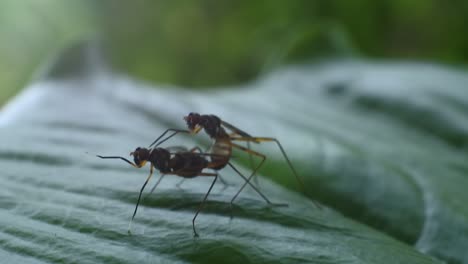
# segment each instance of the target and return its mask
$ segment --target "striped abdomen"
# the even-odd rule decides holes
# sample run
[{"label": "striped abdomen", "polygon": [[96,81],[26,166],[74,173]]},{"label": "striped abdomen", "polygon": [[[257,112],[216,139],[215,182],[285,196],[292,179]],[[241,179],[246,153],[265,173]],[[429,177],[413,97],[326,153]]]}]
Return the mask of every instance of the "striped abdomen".
[{"label": "striped abdomen", "polygon": [[211,163],[209,167],[216,170],[219,170],[225,167],[228,163],[231,156],[232,150],[229,137],[222,137],[224,138],[220,138],[216,139],[214,145],[213,145],[211,150],[211,154],[215,154],[211,157]]}]

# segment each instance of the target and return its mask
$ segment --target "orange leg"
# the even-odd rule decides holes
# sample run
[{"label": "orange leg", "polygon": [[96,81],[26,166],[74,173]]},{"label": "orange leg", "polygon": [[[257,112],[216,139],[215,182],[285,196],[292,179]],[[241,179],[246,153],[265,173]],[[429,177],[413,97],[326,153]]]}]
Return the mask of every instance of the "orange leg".
[{"label": "orange leg", "polygon": [[[250,153],[249,155],[249,160],[252,171],[253,170],[255,166],[254,164],[253,157]],[[235,138],[241,136],[236,132],[231,132],[233,133],[229,133],[229,135],[230,139]],[[250,145],[251,141],[247,141],[247,149],[251,149]],[[256,176],[254,179],[256,185],[258,185],[258,182]],[[254,142],[257,143],[259,142]]]}]

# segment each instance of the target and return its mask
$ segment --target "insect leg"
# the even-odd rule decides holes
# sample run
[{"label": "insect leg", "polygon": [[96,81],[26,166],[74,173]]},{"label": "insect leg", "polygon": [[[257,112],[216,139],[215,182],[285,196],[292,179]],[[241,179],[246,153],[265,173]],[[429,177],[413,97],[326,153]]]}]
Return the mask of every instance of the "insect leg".
[{"label": "insect leg", "polygon": [[152,188],[150,192],[147,194],[145,198],[147,197],[154,192],[154,191],[160,183],[163,178],[166,174],[162,174],[158,180]]},{"label": "insect leg", "polygon": [[287,163],[294,175],[301,187],[302,191],[306,191],[304,189],[304,184],[302,180],[298,175],[296,171],[288,157],[284,149],[280,143],[276,138],[258,137],[232,137],[231,140],[236,141],[240,141],[255,142],[259,143],[260,142],[275,142],[281,151]]},{"label": "insect leg", "polygon": [[140,201],[142,193],[145,187],[152,176],[153,174],[153,166],[151,163],[150,169],[150,173],[143,185],[140,191],[136,206],[134,212],[132,216],[132,218],[129,224],[128,231],[129,234],[131,234],[131,226],[134,218],[137,212],[137,211]]},{"label": "insect leg", "polygon": [[266,156],[260,153],[246,148],[240,145],[230,142],[230,143],[232,146],[250,154],[260,157],[262,159],[260,163],[256,166],[252,173],[247,179],[246,181],[232,199],[231,201],[231,205],[237,197],[247,184],[249,184],[252,186],[250,183],[250,181],[254,175],[255,175],[258,170],[263,164],[266,159]]},{"label": "insect leg", "polygon": [[[305,186],[302,180],[297,173],[291,162],[288,157],[284,149],[280,143],[276,138],[264,137],[232,137],[231,140],[243,141],[259,143],[262,142],[275,142],[281,151],[283,156],[294,175],[300,186],[301,190],[304,195],[306,195]],[[318,208],[322,208],[321,205],[314,201],[313,200],[314,205]]]},{"label": "insect leg", "polygon": [[195,228],[195,221],[199,213],[203,208],[207,198],[213,187],[218,177],[218,174],[216,173],[201,173],[196,176],[213,176],[214,178],[213,182],[212,183],[204,197],[197,210],[192,220],[192,224],[194,235],[194,237],[198,237],[199,236]]},{"label": "insect leg", "polygon": [[156,145],[154,146],[156,147],[163,143],[169,139],[174,136],[178,133],[189,133],[191,132],[187,130],[173,129],[169,128],[171,129],[168,129],[159,136],[154,142],[149,145],[149,147],[151,147],[155,144],[169,132],[172,131],[173,133],[169,136],[163,140],[161,141]]}]

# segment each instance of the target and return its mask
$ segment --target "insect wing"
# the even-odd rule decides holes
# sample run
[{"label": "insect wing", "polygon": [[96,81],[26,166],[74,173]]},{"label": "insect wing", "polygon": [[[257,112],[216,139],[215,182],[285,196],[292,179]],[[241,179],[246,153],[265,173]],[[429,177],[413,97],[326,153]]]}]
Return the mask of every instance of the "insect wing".
[{"label": "insect wing", "polygon": [[221,123],[224,127],[233,132],[243,137],[252,137],[251,135],[245,132],[231,124],[225,121],[221,121]]},{"label": "insect wing", "polygon": [[172,153],[187,152],[189,152],[189,149],[187,147],[183,146],[169,146],[171,147],[166,147],[166,151],[167,150]]}]

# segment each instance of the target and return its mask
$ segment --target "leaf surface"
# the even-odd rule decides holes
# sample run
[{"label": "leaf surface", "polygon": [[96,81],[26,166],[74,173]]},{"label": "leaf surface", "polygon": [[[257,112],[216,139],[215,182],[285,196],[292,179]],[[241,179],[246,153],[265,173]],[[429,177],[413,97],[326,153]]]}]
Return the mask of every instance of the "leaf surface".
[{"label": "leaf surface", "polygon": [[[466,261],[467,201],[463,143],[465,113],[461,74],[420,65],[373,65],[357,62],[290,67],[271,74],[245,86],[203,93],[175,87],[154,87],[108,71],[96,64],[96,60],[65,73],[63,63],[71,63],[65,56],[43,80],[35,83],[5,108],[0,117],[1,132],[0,177],[2,192],[0,199],[0,255],[9,262],[36,263],[60,262],[67,263],[152,263],[159,262],[194,263],[440,263],[434,258],[424,253],[459,263]],[[94,154],[126,156],[138,146],[147,146],[168,127],[184,128],[183,116],[192,111],[215,114],[255,136],[269,136],[278,138],[306,182],[307,198],[295,189],[296,183],[276,147],[267,143],[253,146],[269,156],[257,185],[274,202],[288,203],[289,207],[270,207],[254,192],[247,187],[236,202],[231,215],[229,202],[243,181],[230,169],[219,172],[229,185],[216,184],[207,204],[195,223],[201,237],[193,238],[191,221],[200,201],[211,183],[210,178],[197,178],[185,181],[180,189],[176,187],[179,178],[167,175],[154,193],[144,198],[132,228],[133,235],[127,235],[127,227],[141,186],[148,173],[148,169],[137,170],[118,160],[100,160]],[[203,135],[174,137],[167,145],[209,147],[209,139]],[[246,175],[249,170],[248,160],[242,152],[234,152],[234,162]],[[439,90],[435,80],[446,80],[446,90]],[[320,210],[310,199],[319,200],[324,206]],[[435,81],[424,81],[427,75]]]}]

